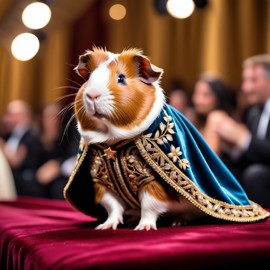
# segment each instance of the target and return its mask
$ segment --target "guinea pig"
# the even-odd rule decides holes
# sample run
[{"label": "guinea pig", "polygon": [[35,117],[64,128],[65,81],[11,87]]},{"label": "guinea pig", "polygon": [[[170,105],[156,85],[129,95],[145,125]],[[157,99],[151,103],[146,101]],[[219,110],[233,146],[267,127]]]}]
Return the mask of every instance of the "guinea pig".
[{"label": "guinea pig", "polygon": [[[79,131],[87,144],[104,143],[111,146],[117,142],[135,137],[147,129],[160,113],[165,103],[165,96],[163,90],[158,84],[164,70],[153,65],[147,57],[143,56],[141,51],[137,49],[126,50],[119,55],[95,48],[91,51],[88,51],[79,58],[79,65],[75,68],[79,75],[83,76],[87,81],[81,88],[76,96],[75,111]],[[173,212],[189,207],[172,198],[158,180],[154,180],[142,187],[139,193],[139,198],[141,205],[141,218],[136,230],[148,229],[156,229],[156,222],[159,216],[170,210]],[[101,184],[95,183],[96,202],[101,204],[105,208],[108,213],[108,219],[102,224],[97,227],[97,229],[106,229],[111,228],[115,229],[119,223],[123,223],[123,213],[128,208],[124,201],[119,195],[114,193]]]},{"label": "guinea pig", "polygon": [[[174,216],[173,225],[182,225],[206,216],[211,216],[222,219],[236,221],[248,220],[242,212],[253,209],[245,194],[234,178],[229,173],[215,156],[189,121],[165,102],[165,93],[159,84],[164,70],[152,64],[149,58],[145,56],[141,50],[135,48],[127,49],[119,54],[112,53],[104,49],[95,47],[79,57],[79,62],[75,69],[77,73],[85,79],[85,83],[80,87],[75,99],[74,108],[78,129],[82,138],[81,153],[78,158],[76,167],[65,189],[65,197],[78,209],[87,214],[99,217],[99,213],[103,211],[107,214],[104,222],[98,225],[95,229],[115,229],[124,222],[124,215],[132,209],[139,211],[139,221],[134,230],[144,230],[157,229],[157,221],[166,215]],[[218,181],[223,179],[228,182],[228,189],[235,185],[236,195],[226,192],[226,185],[221,190]],[[236,199],[237,194],[241,194],[243,209],[238,205],[240,200]],[[207,158],[212,160],[209,167]],[[206,159],[202,152],[206,153]],[[240,217],[238,211],[242,211]],[[256,219],[261,218],[256,215]]]},{"label": "guinea pig", "polygon": [[109,145],[113,144],[118,141],[134,137],[146,130],[159,114],[165,102],[165,97],[163,92],[158,83],[163,71],[150,63],[149,59],[143,56],[141,51],[136,49],[132,49],[125,51],[120,55],[111,53],[94,47],[93,51],[88,51],[83,55],[79,57],[79,64],[75,69],[79,75],[83,76],[87,81],[80,89],[76,98],[75,109],[78,126],[81,135],[85,138],[87,143],[99,143],[103,142]]}]

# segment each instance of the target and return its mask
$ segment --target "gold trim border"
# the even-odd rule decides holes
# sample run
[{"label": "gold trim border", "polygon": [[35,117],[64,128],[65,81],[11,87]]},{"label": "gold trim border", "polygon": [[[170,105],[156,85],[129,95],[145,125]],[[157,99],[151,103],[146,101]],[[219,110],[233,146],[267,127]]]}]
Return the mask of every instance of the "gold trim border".
[{"label": "gold trim border", "polygon": [[[270,213],[263,209],[261,206],[254,202],[250,201],[251,205],[249,206],[239,206],[230,204],[220,201],[214,199],[201,192],[188,177],[179,170],[173,163],[163,152],[158,146],[151,138],[143,136],[135,140],[135,144],[136,144],[141,154],[146,161],[163,179],[179,193],[187,199],[202,211],[211,216],[221,219],[229,221],[238,222],[252,222],[261,220],[266,218],[270,216]],[[155,150],[159,152],[159,153],[182,178],[190,184],[195,191],[195,195],[191,194],[186,191],[175,182],[171,179],[168,176],[152,158],[144,146],[143,140],[144,140],[154,146]],[[231,215],[226,214],[224,210],[223,213],[219,213],[215,211],[221,208],[228,209],[230,214]],[[239,210],[247,214],[252,212],[252,216],[246,216],[240,215]],[[204,206],[208,204],[215,205],[211,209]],[[205,202],[205,204],[202,203]]]}]

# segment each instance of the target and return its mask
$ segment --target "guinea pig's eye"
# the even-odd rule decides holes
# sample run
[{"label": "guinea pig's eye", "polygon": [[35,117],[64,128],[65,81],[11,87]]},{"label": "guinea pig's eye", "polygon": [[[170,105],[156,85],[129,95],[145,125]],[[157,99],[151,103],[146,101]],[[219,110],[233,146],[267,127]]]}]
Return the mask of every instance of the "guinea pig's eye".
[{"label": "guinea pig's eye", "polygon": [[121,84],[126,85],[126,78],[124,74],[119,74],[117,78],[117,83]]}]

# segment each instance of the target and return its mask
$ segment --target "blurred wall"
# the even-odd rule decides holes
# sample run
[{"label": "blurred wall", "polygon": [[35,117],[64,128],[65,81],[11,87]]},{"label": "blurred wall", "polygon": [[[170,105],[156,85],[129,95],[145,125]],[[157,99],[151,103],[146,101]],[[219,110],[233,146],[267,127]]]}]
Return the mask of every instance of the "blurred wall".
[{"label": "blurred wall", "polygon": [[163,84],[165,88],[169,90],[170,82],[173,78],[178,78],[182,79],[190,90],[192,89],[194,82],[197,78],[199,73],[206,71],[210,71],[221,75],[233,85],[239,85],[241,78],[241,64],[243,59],[253,54],[262,53],[270,53],[270,1],[266,0],[228,0],[224,1],[216,0],[209,0],[207,6],[202,9],[197,9],[190,17],[183,20],[177,19],[170,16],[160,15],[153,7],[153,1],[143,1],[145,0],[131,1],[123,1],[127,7],[128,13],[127,18],[123,21],[108,23],[109,31],[109,48],[113,50],[119,51],[126,46],[136,46],[142,48],[151,58],[155,64],[164,68],[165,72],[163,79]]},{"label": "blurred wall", "polygon": [[[270,0],[208,0],[208,5],[202,9],[198,9],[188,18],[181,20],[159,13],[151,0],[95,0],[85,7],[81,15],[70,23],[50,29],[39,53],[36,57],[28,62],[20,62],[14,59],[5,48],[0,48],[0,115],[8,101],[17,98],[23,98],[30,102],[36,110],[43,104],[57,99],[64,95],[75,93],[82,80],[74,73],[73,69],[77,63],[79,54],[83,53],[85,49],[89,49],[94,45],[105,47],[109,50],[119,52],[128,47],[137,47],[142,49],[150,58],[154,64],[163,68],[165,72],[162,81],[162,86],[167,92],[171,90],[172,82],[177,79],[181,80],[190,92],[195,82],[201,72],[209,71],[221,76],[233,86],[239,87],[241,82],[241,68],[242,62],[246,57],[260,53],[270,53]],[[107,13],[111,5],[118,2],[126,6],[127,14],[122,21],[113,21]],[[73,95],[66,99],[71,102]]]}]

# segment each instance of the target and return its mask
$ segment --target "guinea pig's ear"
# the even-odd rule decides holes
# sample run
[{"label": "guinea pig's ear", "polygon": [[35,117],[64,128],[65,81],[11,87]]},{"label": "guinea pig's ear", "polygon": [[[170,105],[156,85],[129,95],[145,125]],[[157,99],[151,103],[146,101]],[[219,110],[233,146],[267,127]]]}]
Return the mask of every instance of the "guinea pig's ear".
[{"label": "guinea pig's ear", "polygon": [[134,61],[136,62],[138,69],[138,75],[140,80],[145,83],[150,84],[160,79],[163,73],[163,69],[160,68],[155,66],[156,65],[151,64],[150,60],[144,56],[140,55],[136,55],[135,57],[134,55]]},{"label": "guinea pig's ear", "polygon": [[86,54],[80,56],[79,58],[79,62],[77,66],[74,69],[78,75],[79,75],[86,79],[88,76],[90,71],[88,67],[88,63],[90,58],[90,52],[89,52],[85,53]]}]

